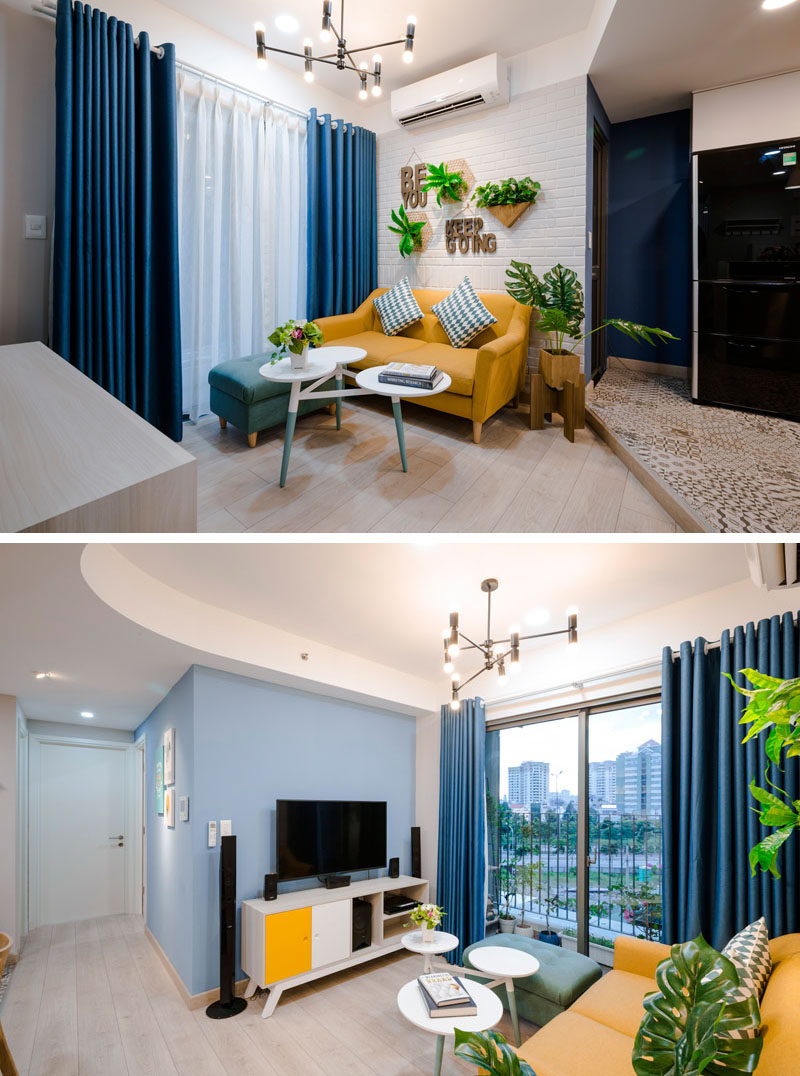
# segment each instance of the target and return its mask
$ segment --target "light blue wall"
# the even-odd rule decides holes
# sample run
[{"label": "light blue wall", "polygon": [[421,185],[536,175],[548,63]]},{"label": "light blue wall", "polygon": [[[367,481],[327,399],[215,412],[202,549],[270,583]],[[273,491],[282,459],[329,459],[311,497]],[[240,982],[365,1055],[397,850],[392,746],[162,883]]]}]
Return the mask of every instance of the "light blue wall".
[{"label": "light blue wall", "polygon": [[[175,824],[190,833],[192,890],[179,915],[192,906],[190,977],[173,962],[193,995],[218,986],[219,848],[207,849],[207,821],[230,819],[237,838],[237,901],[262,895],[264,874],[275,869],[275,800],[281,798],[386,800],[388,804],[387,857],[400,856],[402,872],[410,872],[410,831],[415,815],[416,719],[198,667],[184,677],[193,683],[194,737],[191,822]],[[156,928],[174,930],[174,917],[155,907],[156,900],[172,899],[167,888],[151,886],[147,923],[169,956],[170,952]],[[148,844],[148,871],[161,872],[166,866],[152,855]],[[149,727],[171,700],[171,695],[142,727]],[[148,741],[148,789],[152,786],[150,745]],[[178,764],[180,734],[176,732],[176,755]]]},{"label": "light blue wall", "polygon": [[190,669],[143,724],[136,730],[135,739],[146,733],[147,901],[147,925],[187,987],[192,982],[193,946],[192,917],[187,913],[193,902],[192,824],[180,822],[176,803],[175,829],[167,829],[163,815],[156,815],[155,788],[155,759],[157,749],[162,746],[165,730],[175,727],[175,771],[177,795],[188,795],[193,801],[194,747],[194,707],[195,669]]}]

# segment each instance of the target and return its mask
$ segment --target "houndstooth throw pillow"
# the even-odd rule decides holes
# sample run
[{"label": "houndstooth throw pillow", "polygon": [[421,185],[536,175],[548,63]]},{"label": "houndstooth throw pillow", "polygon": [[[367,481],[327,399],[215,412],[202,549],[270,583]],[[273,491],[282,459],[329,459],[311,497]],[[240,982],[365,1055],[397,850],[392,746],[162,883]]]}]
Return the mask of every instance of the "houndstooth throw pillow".
[{"label": "houndstooth throw pillow", "polygon": [[432,310],[442,325],[453,347],[458,348],[464,347],[481,331],[497,322],[497,318],[491,314],[476,294],[469,278],[465,277],[452,293],[443,300],[433,306]]},{"label": "houndstooth throw pillow", "polygon": [[423,319],[423,312],[415,299],[407,277],[406,276],[387,292],[374,300],[374,305],[380,318],[384,333],[388,336],[393,336],[417,321]]},{"label": "houndstooth throw pillow", "polygon": [[[763,917],[749,925],[731,939],[721,952],[734,964],[739,976],[740,987],[732,993],[731,1000],[745,1000],[750,994],[760,1003],[772,970],[768,933],[765,919]],[[759,1031],[754,1028],[744,1031],[732,1033],[733,1037],[748,1038],[755,1037]]]}]

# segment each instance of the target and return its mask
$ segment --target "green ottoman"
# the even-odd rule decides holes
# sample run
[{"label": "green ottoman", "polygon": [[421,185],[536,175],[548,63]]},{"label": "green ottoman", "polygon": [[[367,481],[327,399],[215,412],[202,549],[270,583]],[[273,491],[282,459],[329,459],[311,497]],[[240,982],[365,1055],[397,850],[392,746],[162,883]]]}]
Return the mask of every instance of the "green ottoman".
[{"label": "green ottoman", "polygon": [[[223,430],[229,422],[247,434],[250,446],[255,448],[258,431],[285,424],[288,411],[290,384],[268,381],[259,374],[259,368],[270,360],[270,354],[260,354],[224,362],[213,368],[209,374],[211,412],[218,416]],[[330,407],[330,399],[301,401],[298,410],[299,415]],[[325,387],[336,387],[333,378]]]},{"label": "green ottoman", "polygon": [[[540,963],[539,971],[531,977],[516,979],[514,984],[518,1014],[541,1027],[571,1006],[602,974],[600,966],[586,956],[521,936],[499,934],[478,942],[467,948],[464,953],[463,966],[467,969],[474,968],[469,959],[469,954],[477,948],[487,946],[511,947],[530,954]],[[499,994],[506,1010],[509,1004],[502,989]]]}]

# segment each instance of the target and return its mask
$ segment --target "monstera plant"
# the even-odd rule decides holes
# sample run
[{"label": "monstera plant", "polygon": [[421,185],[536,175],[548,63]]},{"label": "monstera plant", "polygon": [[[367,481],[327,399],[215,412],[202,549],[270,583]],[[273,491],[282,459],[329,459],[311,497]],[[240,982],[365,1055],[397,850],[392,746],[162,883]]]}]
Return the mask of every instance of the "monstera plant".
[{"label": "monstera plant", "polygon": [[[569,354],[585,340],[605,328],[613,328],[634,340],[655,346],[656,339],[663,341],[679,339],[665,330],[648,327],[620,319],[608,319],[588,332],[582,332],[585,310],[583,289],[575,271],[558,264],[539,278],[529,264],[511,260],[511,268],[506,270],[508,292],[519,302],[537,309],[540,315],[534,327],[547,337],[549,354],[558,355]],[[570,349],[565,348],[565,343],[572,341]]]},{"label": "monstera plant", "polygon": [[763,1042],[760,1037],[735,1037],[754,1033],[760,1026],[760,1011],[755,997],[750,993],[742,1000],[733,1000],[733,993],[739,986],[738,972],[732,962],[715,950],[700,936],[694,940],[672,947],[670,957],[658,966],[655,979],[660,990],[644,998],[645,1015],[635,1039],[632,1061],[636,1076],[743,1076],[754,1072],[759,1060]]},{"label": "monstera plant", "polygon": [[529,1064],[520,1058],[499,1033],[492,1031],[477,1033],[468,1033],[456,1028],[454,1053],[490,1076],[537,1076]]},{"label": "monstera plant", "polygon": [[[780,765],[783,760],[800,757],[800,678],[785,680],[768,676],[752,669],[744,669],[740,672],[753,684],[753,689],[740,687],[730,675],[726,673],[735,690],[749,699],[740,721],[750,726],[742,742],[746,743],[769,730],[764,751],[771,762]],[[777,868],[777,857],[783,845],[795,831],[800,830],[800,800],[792,801],[791,796],[766,778],[767,782],[774,791],[758,786],[753,779],[750,784],[750,792],[759,804],[760,823],[775,830],[750,850],[749,859],[752,873],[768,870],[777,878],[781,877]]]}]

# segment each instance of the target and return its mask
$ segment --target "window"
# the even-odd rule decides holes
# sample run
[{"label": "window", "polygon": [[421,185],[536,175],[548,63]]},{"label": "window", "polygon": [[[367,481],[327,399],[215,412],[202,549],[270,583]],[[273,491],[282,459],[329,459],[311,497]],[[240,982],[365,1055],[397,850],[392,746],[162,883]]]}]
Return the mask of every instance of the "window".
[{"label": "window", "polygon": [[621,933],[651,938],[661,937],[661,702],[651,699],[615,706],[611,704],[541,717],[487,732],[488,895],[496,909],[516,915],[519,928],[549,929],[561,935],[564,946],[588,952],[601,963],[611,964],[614,938]]}]

